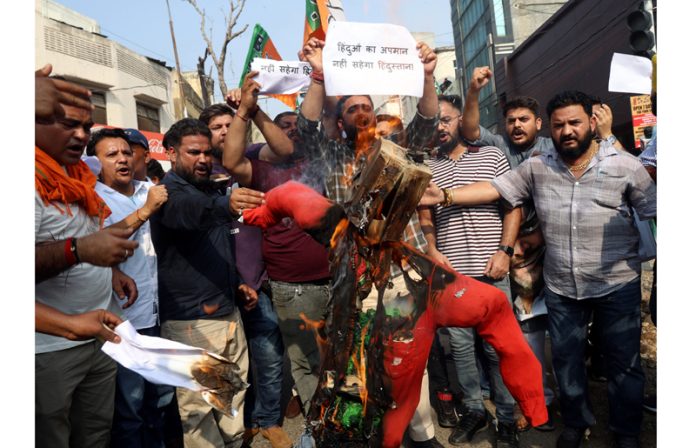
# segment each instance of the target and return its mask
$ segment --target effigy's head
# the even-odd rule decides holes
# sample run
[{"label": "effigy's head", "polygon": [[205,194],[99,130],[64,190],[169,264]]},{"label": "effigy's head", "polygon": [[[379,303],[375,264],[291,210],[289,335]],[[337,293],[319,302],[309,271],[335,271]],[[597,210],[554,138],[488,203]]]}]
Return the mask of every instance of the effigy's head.
[{"label": "effigy's head", "polygon": [[413,162],[406,155],[406,150],[389,140],[376,139],[369,150],[360,156],[352,184],[352,195],[349,201],[343,206],[350,221],[371,244],[400,240],[407,225],[432,177],[430,170],[426,165]]}]

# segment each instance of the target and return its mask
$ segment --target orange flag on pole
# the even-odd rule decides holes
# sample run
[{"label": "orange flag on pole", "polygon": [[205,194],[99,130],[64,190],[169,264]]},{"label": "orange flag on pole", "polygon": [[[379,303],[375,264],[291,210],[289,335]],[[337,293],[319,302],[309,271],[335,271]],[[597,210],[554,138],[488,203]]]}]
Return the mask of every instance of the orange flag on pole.
[{"label": "orange flag on pole", "polygon": [[329,23],[334,20],[345,20],[345,17],[341,0],[306,0],[306,11],[303,44],[307,42],[311,37],[315,37],[321,40],[325,40],[326,33]]},{"label": "orange flag on pole", "polygon": [[[271,59],[281,61],[282,59],[266,31],[258,24],[256,24],[253,31],[247,56],[245,61],[244,70],[240,78],[239,88],[242,86],[244,79],[251,69],[251,64],[254,58],[258,58]],[[269,96],[277,99],[285,104],[293,110],[296,108],[296,102],[297,94],[270,94]]]}]

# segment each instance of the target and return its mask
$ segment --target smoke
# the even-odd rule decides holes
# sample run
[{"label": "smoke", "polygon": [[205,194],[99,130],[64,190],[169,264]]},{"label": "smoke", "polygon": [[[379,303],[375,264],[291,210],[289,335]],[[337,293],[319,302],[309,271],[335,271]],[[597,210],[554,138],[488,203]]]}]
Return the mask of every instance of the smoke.
[{"label": "smoke", "polygon": [[403,21],[400,14],[400,6],[401,0],[387,0],[387,13],[388,23],[396,24],[399,25],[403,25]]}]

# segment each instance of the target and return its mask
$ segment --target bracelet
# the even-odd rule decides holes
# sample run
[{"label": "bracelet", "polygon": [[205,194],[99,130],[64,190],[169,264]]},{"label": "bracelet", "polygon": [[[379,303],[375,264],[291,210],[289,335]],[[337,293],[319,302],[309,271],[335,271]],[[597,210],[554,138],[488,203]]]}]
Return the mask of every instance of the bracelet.
[{"label": "bracelet", "polygon": [[139,214],[140,210],[141,209],[136,209],[136,218],[140,221],[144,223],[148,220],[146,219],[141,218]]},{"label": "bracelet", "polygon": [[324,79],[323,70],[322,72],[318,72],[313,70],[310,75],[310,78],[316,82],[322,84],[324,83]]},{"label": "bracelet", "polygon": [[243,113],[237,112],[236,116],[243,120],[244,122],[248,122],[249,120],[249,118],[241,114]]},{"label": "bracelet", "polygon": [[77,249],[77,238],[72,238],[71,247],[71,251],[76,261],[76,263],[81,263],[80,257],[79,257]]},{"label": "bracelet", "polygon": [[77,262],[76,258],[72,249],[74,240],[72,237],[65,240],[64,249],[64,255],[65,259],[69,266],[75,265]]},{"label": "bracelet", "polygon": [[442,207],[447,207],[452,205],[453,201],[453,193],[451,188],[442,188],[444,199],[441,203]]}]

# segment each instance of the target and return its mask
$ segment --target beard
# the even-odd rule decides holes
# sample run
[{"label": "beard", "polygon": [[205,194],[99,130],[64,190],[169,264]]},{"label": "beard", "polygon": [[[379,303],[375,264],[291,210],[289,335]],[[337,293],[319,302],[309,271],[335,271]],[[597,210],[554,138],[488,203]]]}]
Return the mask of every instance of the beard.
[{"label": "beard", "polygon": [[223,154],[223,150],[219,148],[213,147],[211,147],[212,155],[212,157],[218,160],[222,160]]},{"label": "beard", "polygon": [[573,160],[578,158],[587,152],[591,145],[593,140],[592,132],[588,131],[581,139],[577,140],[578,146],[574,149],[567,149],[562,146],[562,142],[573,140],[575,139],[572,137],[561,137],[560,141],[553,140],[554,146],[557,152],[564,158]]},{"label": "beard", "polygon": [[212,180],[211,180],[209,176],[202,178],[198,176],[191,170],[187,170],[180,168],[180,164],[176,164],[174,170],[179,176],[190,184],[197,188],[201,190],[208,191],[213,190],[219,187],[219,184]]},{"label": "beard", "polygon": [[450,140],[444,143],[442,143],[439,147],[439,151],[445,153],[450,153],[459,143],[459,139],[451,136]]}]

